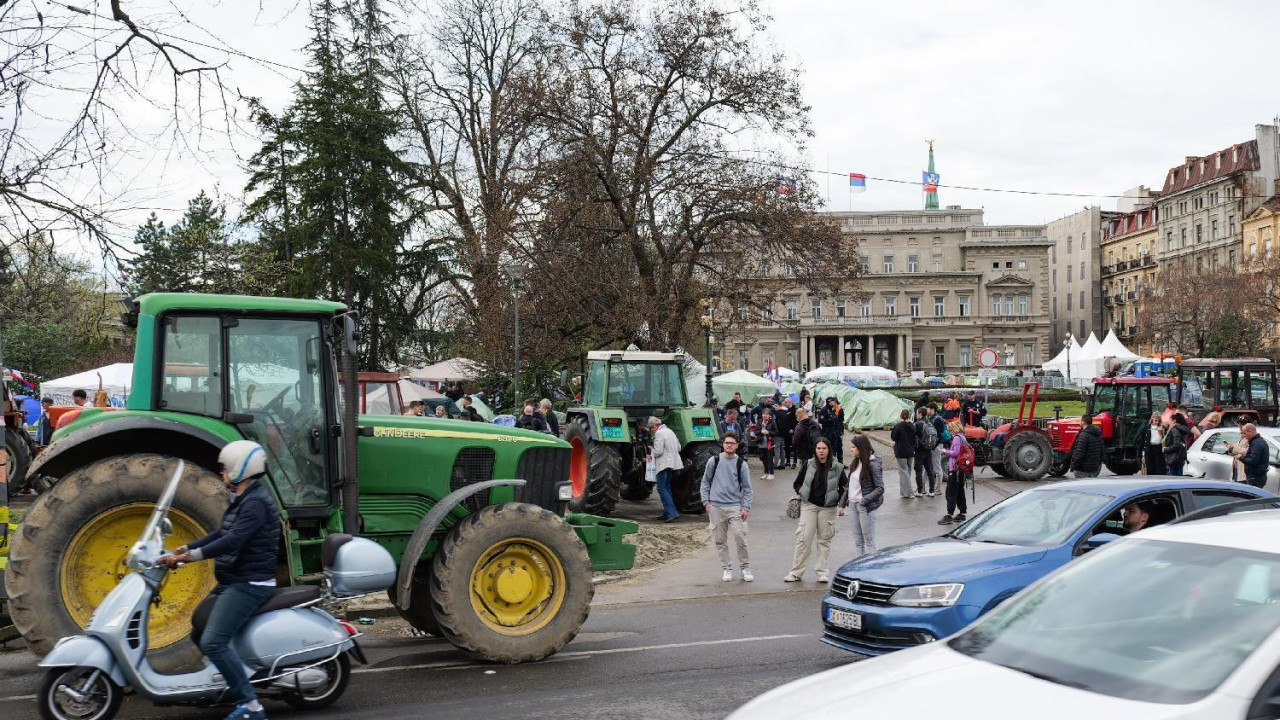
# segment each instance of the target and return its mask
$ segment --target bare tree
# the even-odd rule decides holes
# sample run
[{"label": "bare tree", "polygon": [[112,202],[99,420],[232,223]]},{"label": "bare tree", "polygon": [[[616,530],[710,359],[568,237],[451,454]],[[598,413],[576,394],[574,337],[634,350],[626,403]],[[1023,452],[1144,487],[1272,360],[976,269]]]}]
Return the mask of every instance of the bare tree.
[{"label": "bare tree", "polygon": [[1211,357],[1254,355],[1261,335],[1262,323],[1254,290],[1262,276],[1251,272],[1239,273],[1229,268],[1200,273],[1185,272],[1175,267],[1162,271],[1156,283],[1148,288],[1141,301],[1138,323],[1142,341],[1166,350],[1191,356]]}]

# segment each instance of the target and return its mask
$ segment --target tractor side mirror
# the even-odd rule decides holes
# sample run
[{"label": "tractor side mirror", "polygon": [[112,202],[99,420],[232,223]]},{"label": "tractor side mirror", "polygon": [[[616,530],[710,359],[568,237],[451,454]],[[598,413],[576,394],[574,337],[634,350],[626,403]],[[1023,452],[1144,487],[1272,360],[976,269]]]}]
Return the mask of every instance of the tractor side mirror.
[{"label": "tractor side mirror", "polygon": [[344,352],[353,355],[357,353],[358,337],[358,331],[354,312],[342,316],[344,335]]}]

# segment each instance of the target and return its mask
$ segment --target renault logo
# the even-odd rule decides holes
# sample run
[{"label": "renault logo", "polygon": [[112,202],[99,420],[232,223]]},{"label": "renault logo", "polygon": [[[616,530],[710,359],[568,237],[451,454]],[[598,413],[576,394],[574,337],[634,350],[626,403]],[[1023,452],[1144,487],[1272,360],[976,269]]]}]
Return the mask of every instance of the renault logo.
[{"label": "renault logo", "polygon": [[846,592],[846,596],[850,601],[854,601],[860,587],[860,583],[857,579],[850,582],[850,583]]}]

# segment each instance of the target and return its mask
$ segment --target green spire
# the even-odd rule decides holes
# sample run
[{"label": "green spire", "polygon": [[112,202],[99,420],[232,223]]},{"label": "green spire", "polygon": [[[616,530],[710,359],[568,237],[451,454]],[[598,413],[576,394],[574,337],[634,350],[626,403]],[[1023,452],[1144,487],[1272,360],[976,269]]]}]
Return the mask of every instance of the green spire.
[{"label": "green spire", "polygon": [[[935,210],[939,209],[938,193],[935,188],[935,192],[925,192],[925,210]],[[933,143],[932,139],[927,141],[929,147],[928,156],[928,174],[933,176],[936,172],[935,167]]]}]

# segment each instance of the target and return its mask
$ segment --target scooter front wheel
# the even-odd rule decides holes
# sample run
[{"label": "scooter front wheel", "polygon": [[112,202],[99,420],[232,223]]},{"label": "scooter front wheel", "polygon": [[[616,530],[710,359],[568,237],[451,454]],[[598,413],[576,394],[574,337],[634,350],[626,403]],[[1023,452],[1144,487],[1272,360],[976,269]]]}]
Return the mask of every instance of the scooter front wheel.
[{"label": "scooter front wheel", "polygon": [[349,681],[351,672],[350,661],[346,652],[317,667],[329,675],[325,683],[317,687],[285,695],[282,699],[295,708],[305,710],[316,710],[328,707],[337,701],[345,691]]},{"label": "scooter front wheel", "polygon": [[84,667],[64,667],[51,669],[45,676],[38,695],[40,715],[45,720],[109,720],[115,717],[122,701],[122,692],[106,673],[96,668]]}]

